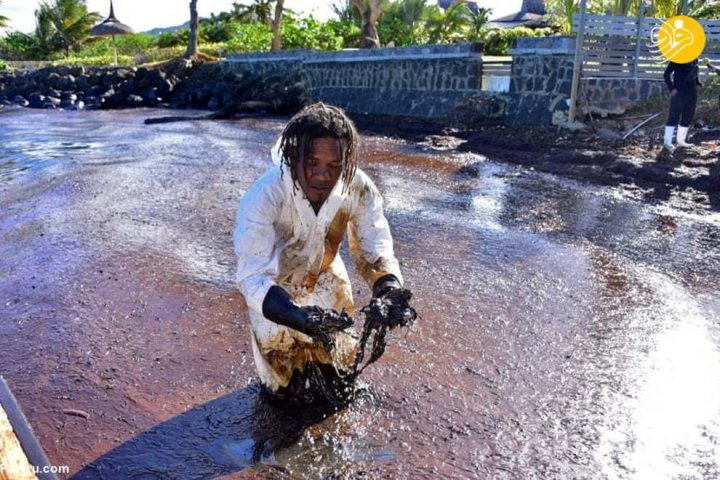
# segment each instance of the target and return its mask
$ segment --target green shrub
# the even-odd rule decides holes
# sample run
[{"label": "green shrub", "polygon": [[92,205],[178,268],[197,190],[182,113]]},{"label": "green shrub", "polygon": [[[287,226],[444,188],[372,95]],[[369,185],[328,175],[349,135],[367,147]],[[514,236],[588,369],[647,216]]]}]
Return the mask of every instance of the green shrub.
[{"label": "green shrub", "polygon": [[141,33],[127,35],[116,38],[116,46],[119,54],[134,55],[140,54],[152,48],[157,46],[157,37],[149,34]]},{"label": "green shrub", "polygon": [[508,55],[508,51],[512,48],[517,38],[524,37],[543,37],[552,35],[553,31],[549,28],[537,29],[532,29],[525,27],[517,27],[510,29],[494,28],[487,31],[484,36],[484,53],[488,55],[497,55],[501,56]]},{"label": "green shrub", "polygon": [[331,29],[335,35],[342,38],[343,44],[342,48],[359,48],[359,42],[361,30],[359,26],[350,21],[329,20],[326,24],[327,28]]},{"label": "green shrub", "polygon": [[329,50],[339,50],[343,48],[343,39],[329,24],[318,21],[311,16],[298,19],[286,18],[281,25],[283,39],[282,44],[284,49],[306,49]]},{"label": "green shrub", "polygon": [[4,60],[0,59],[0,71],[5,70],[7,67],[7,65]]},{"label": "green shrub", "polygon": [[[90,57],[77,57],[73,56],[66,58],[62,58],[52,61],[53,66],[63,65],[68,66],[76,66],[80,65],[88,67],[93,66],[109,66],[113,65],[113,54],[105,55]],[[118,66],[131,66],[135,64],[134,57],[126,55],[118,55]]]},{"label": "green shrub", "polygon": [[424,24],[419,22],[414,26],[404,21],[400,18],[391,18],[378,24],[378,34],[381,41],[384,45],[391,43],[395,46],[405,46],[425,44],[428,42],[428,33]]},{"label": "green shrub", "polygon": [[240,24],[235,22],[218,22],[214,23],[205,23],[200,26],[200,36],[208,42],[213,43],[218,43],[227,42],[237,35],[240,28]]},{"label": "green shrub", "polygon": [[189,31],[186,29],[181,29],[174,32],[164,32],[160,34],[157,38],[157,46],[160,48],[166,48],[178,46],[183,45],[187,45],[189,40]]},{"label": "green shrub", "polygon": [[239,53],[259,51],[270,51],[273,34],[269,27],[261,23],[249,23],[240,25],[236,34],[230,41],[226,42],[225,47],[227,53]]},{"label": "green shrub", "polygon": [[26,60],[31,59],[34,57],[36,50],[36,43],[31,35],[29,35],[15,31],[10,31],[2,38],[0,38],[0,55],[9,60]]}]

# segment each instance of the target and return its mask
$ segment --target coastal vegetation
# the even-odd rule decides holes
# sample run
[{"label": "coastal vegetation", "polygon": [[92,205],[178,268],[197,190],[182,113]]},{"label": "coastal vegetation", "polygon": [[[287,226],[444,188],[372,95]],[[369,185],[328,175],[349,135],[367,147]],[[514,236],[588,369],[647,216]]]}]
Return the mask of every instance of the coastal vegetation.
[{"label": "coastal vegetation", "polygon": [[[284,8],[284,0],[253,0],[249,4],[233,3],[231,9],[197,20],[196,35],[192,38],[190,24],[157,34],[139,33],[117,37],[118,65],[127,66],[159,62],[185,55],[201,54],[213,57],[222,57],[234,53],[269,51],[273,49],[310,49],[332,51],[350,48],[364,48],[469,42],[483,42],[485,55],[507,55],[517,37],[553,35],[572,32],[572,15],[579,9],[579,0],[548,0],[546,4],[551,28],[500,28],[490,23],[492,12],[460,0],[444,10],[433,2],[422,0],[335,0],[333,7],[335,17],[324,21]],[[110,65],[113,61],[112,41],[107,37],[95,38],[89,36],[89,29],[102,18],[99,13],[88,11],[85,0],[44,0],[35,13],[36,26],[32,34],[9,30],[0,39],[0,59],[7,61],[48,61],[54,64],[97,66]],[[592,13],[610,13],[618,15],[635,15],[639,13],[640,0],[588,0],[588,11]],[[690,13],[703,18],[720,18],[720,6],[712,0],[690,0]],[[678,11],[682,0],[656,0],[645,12],[650,16],[666,16]],[[0,16],[0,26],[8,24],[9,18]],[[193,0],[190,4],[196,7],[198,0]]]}]

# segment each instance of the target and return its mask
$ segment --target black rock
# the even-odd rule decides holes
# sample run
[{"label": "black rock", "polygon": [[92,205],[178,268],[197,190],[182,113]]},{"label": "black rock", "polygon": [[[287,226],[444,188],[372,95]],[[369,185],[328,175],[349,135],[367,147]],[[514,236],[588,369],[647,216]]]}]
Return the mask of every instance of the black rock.
[{"label": "black rock", "polygon": [[57,87],[62,90],[70,90],[74,88],[75,86],[75,77],[69,74],[68,75],[61,78],[57,83]]},{"label": "black rock", "polygon": [[47,96],[44,101],[44,105],[51,104],[55,106],[55,107],[60,106],[62,102],[60,98],[55,97],[51,96]]},{"label": "black rock", "polygon": [[85,108],[85,104],[82,100],[78,100],[74,105],[74,109],[77,110],[84,110]]},{"label": "black rock", "polygon": [[142,105],[144,101],[144,100],[141,96],[133,94],[129,95],[128,95],[125,101],[126,104],[131,107],[138,107]]},{"label": "black rock", "polygon": [[159,101],[160,101],[160,97],[158,95],[158,89],[153,87],[145,91],[142,96],[148,103],[153,104]]},{"label": "black rock", "polygon": [[32,108],[42,108],[43,105],[45,101],[45,96],[39,93],[34,93],[29,96],[28,101],[29,99],[29,106]]},{"label": "black rock", "polygon": [[216,97],[212,97],[209,101],[207,105],[207,108],[211,110],[219,110],[221,107],[221,101]]},{"label": "black rock", "polygon": [[136,80],[140,80],[145,78],[148,76],[149,72],[148,68],[145,67],[141,67],[136,70],[135,74],[135,78]]},{"label": "black rock", "polygon": [[111,97],[116,94],[115,90],[111,87],[103,92],[101,95],[99,95],[100,98],[104,98],[106,99]]},{"label": "black rock", "polygon": [[72,100],[68,98],[61,101],[61,105],[60,103],[61,108],[66,109],[71,109],[73,108],[75,104],[74,100]]},{"label": "black rock", "polygon": [[12,104],[13,104],[25,107],[29,106],[29,101],[19,94],[12,99]]},{"label": "black rock", "polygon": [[172,82],[168,80],[162,80],[157,87],[159,95],[165,98],[168,98],[173,91],[174,90],[174,86]]},{"label": "black rock", "polygon": [[103,76],[102,74],[102,79],[100,83],[105,87],[110,87],[114,85],[116,83],[120,83],[115,81],[114,76],[110,72],[106,72]]},{"label": "black rock", "polygon": [[166,75],[164,71],[156,69],[154,69],[149,71],[149,76],[153,84],[159,84],[166,79]]},{"label": "black rock", "polygon": [[41,76],[38,80],[49,85],[49,86],[56,87],[61,78],[59,74],[55,72],[50,72],[44,80]]},{"label": "black rock", "polygon": [[63,92],[60,98],[63,100],[70,100],[71,102],[75,102],[78,98],[77,94],[67,91]]},{"label": "black rock", "polygon": [[221,102],[223,106],[229,106],[234,104],[236,99],[236,96],[234,91],[228,90],[223,93]]}]

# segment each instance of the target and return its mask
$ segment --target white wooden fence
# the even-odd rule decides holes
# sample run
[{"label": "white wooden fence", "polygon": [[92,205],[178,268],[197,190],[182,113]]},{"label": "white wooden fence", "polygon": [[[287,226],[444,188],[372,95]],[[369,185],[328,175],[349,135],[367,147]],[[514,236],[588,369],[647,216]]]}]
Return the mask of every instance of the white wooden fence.
[{"label": "white wooden fence", "polygon": [[[583,62],[582,77],[609,78],[660,78],[668,62],[656,59],[660,54],[652,51],[651,33],[653,29],[662,25],[666,19],[640,17],[630,17],[586,14],[585,35],[583,45]],[[707,59],[715,66],[720,66],[720,20],[700,20],[706,35],[706,46],[700,58],[701,64]],[[580,16],[576,13],[573,17],[573,31],[579,32]],[[708,69],[702,67],[699,72],[704,75],[708,74]]]}]

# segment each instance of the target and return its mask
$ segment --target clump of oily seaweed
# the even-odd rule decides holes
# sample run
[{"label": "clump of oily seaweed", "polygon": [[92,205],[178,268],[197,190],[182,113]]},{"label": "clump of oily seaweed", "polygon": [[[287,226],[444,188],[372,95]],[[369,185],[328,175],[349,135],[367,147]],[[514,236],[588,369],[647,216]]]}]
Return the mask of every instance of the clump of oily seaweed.
[{"label": "clump of oily seaweed", "polygon": [[[388,331],[400,327],[411,327],[417,319],[417,312],[408,304],[413,295],[408,289],[396,289],[382,297],[373,299],[361,311],[365,318],[357,354],[350,371],[341,372],[336,369],[332,373],[321,371],[328,366],[309,364],[303,375],[303,381],[307,396],[311,392],[318,392],[310,396],[318,397],[337,409],[347,405],[354,397],[356,380],[366,367],[375,362],[384,354],[387,343],[386,338]],[[332,330],[326,330],[320,338],[330,356],[335,345],[331,336],[332,331],[339,331],[352,325],[353,321],[344,311],[340,313],[330,310],[317,313],[323,317],[317,319],[320,324],[333,325]],[[371,353],[365,362],[368,345]],[[340,328],[344,323],[346,327]]]}]

